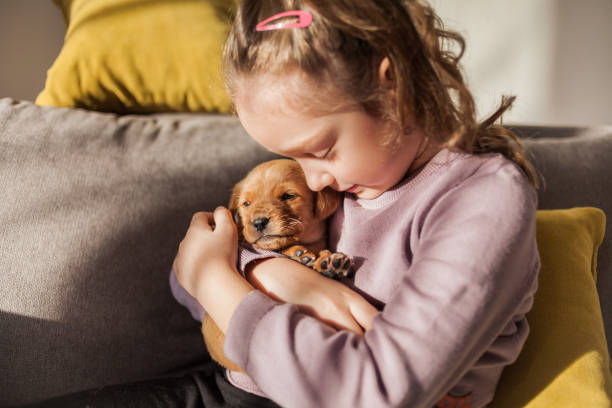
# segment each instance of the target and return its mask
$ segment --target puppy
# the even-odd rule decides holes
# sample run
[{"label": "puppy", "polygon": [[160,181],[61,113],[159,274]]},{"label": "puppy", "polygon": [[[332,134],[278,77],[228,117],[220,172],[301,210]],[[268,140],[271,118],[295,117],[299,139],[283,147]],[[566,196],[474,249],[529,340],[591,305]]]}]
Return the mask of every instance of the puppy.
[{"label": "puppy", "polygon": [[[232,191],[229,207],[238,228],[239,240],[245,241],[261,249],[276,251],[330,278],[348,277],[353,263],[347,255],[326,250],[326,219],[340,206],[341,194],[329,188],[315,193],[309,189],[302,169],[294,160],[280,159],[262,163],[250,171],[245,178],[236,185]],[[207,314],[203,321],[202,330],[207,348],[212,358],[227,368],[238,371],[243,371],[223,354],[224,335]]]},{"label": "puppy", "polygon": [[245,178],[234,187],[229,205],[230,210],[238,227],[240,239],[262,249],[277,251],[331,278],[346,277],[350,271],[351,261],[346,255],[339,253],[334,254],[326,249],[326,220],[337,208],[341,199],[340,193],[328,188],[318,192],[313,192],[308,188],[304,174],[297,162],[286,159],[278,159],[263,163],[254,168]]}]

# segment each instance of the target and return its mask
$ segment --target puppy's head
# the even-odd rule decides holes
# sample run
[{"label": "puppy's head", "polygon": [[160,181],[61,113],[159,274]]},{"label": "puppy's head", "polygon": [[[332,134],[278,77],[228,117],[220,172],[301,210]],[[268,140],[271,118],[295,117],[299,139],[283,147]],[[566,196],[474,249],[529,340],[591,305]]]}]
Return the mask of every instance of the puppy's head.
[{"label": "puppy's head", "polygon": [[238,227],[240,238],[263,249],[277,250],[299,242],[304,243],[314,242],[323,238],[325,231],[324,219],[330,216],[340,204],[340,193],[328,188],[318,192],[313,192],[308,188],[304,174],[297,162],[287,159],[267,161],[257,166],[240,182],[234,187],[229,206]]}]

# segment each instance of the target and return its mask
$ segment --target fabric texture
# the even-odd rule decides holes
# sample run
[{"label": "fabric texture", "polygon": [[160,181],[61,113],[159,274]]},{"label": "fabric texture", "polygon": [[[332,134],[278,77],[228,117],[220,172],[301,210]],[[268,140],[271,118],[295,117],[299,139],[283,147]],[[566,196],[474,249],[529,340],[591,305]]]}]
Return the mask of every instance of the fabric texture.
[{"label": "fabric texture", "polygon": [[256,163],[273,157],[249,138],[234,118],[201,114],[180,114],[148,116],[120,116],[76,109],[41,107],[25,102],[0,99],[0,303],[0,406],[25,403],[86,389],[129,382],[180,372],[208,359],[197,323],[173,299],[168,286],[168,271],[193,213],[225,204],[232,185],[243,177]]},{"label": "fabric texture", "polygon": [[587,207],[564,210],[540,210],[537,215],[537,237],[542,263],[539,279],[539,287],[532,310],[527,316],[531,329],[531,333],[517,362],[505,370],[497,390],[493,407],[527,407],[531,408],[566,407],[612,407],[612,376],[610,372],[610,361],[595,283],[597,253],[604,236],[605,216],[601,210]]},{"label": "fabric texture", "polygon": [[[420,172],[372,200],[357,199],[353,194],[345,194],[343,203],[330,219],[329,250],[348,254],[356,263],[354,278],[344,281],[381,309],[371,329],[361,336],[349,331],[335,331],[293,305],[279,304],[256,290],[247,296],[234,313],[227,332],[224,349],[226,356],[242,368],[265,395],[283,406],[324,407],[350,406],[355,407],[390,406],[431,407],[448,393],[455,396],[471,395],[473,408],[483,407],[490,402],[503,368],[515,361],[528,335],[529,326],[524,316],[531,307],[537,284],[539,265],[535,231],[536,193],[518,167],[498,154],[474,155],[448,151],[444,149],[428,162]],[[232,372],[229,378],[237,385],[244,386],[241,374]]]},{"label": "fabric texture", "polygon": [[64,44],[57,58],[48,72],[45,87],[36,100],[36,104],[66,107],[78,107],[107,112],[140,113],[175,111],[202,112],[229,112],[230,102],[224,90],[221,72],[222,47],[229,29],[230,15],[234,1],[219,0],[55,0],[65,16],[67,28]]},{"label": "fabric texture", "polygon": [[132,383],[114,385],[80,392],[62,396],[21,407],[20,408],[105,408],[113,407],[124,408],[202,408],[280,408],[274,402],[243,391],[230,384],[225,376],[223,368],[211,361],[196,370],[180,376],[141,381]]}]

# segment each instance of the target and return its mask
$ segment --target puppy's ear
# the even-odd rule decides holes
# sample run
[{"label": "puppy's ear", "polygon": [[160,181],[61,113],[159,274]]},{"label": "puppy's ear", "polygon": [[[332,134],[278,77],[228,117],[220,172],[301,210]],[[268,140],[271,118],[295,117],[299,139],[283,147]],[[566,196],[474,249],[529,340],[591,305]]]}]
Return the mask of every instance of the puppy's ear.
[{"label": "puppy's ear", "polygon": [[241,191],[241,187],[242,183],[240,182],[234,186],[230,199],[228,207],[232,215],[233,219],[236,224],[238,228],[239,236],[242,237],[242,225],[241,220],[238,209],[240,204],[239,202]]},{"label": "puppy's ear", "polygon": [[342,198],[342,194],[328,187],[327,187],[322,190],[314,193],[314,209],[316,218],[321,220],[326,218],[330,216],[338,207]]}]

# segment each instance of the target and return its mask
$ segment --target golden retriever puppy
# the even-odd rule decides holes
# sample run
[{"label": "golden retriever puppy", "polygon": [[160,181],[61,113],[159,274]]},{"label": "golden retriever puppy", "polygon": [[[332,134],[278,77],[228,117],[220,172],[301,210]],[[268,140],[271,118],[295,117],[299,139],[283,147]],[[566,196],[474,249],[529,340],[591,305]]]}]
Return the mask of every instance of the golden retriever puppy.
[{"label": "golden retriever puppy", "polygon": [[[343,253],[333,253],[327,249],[326,220],[339,206],[341,199],[341,194],[329,188],[316,192],[311,191],[307,185],[304,173],[296,161],[285,159],[279,159],[262,163],[250,171],[245,178],[236,185],[232,191],[229,207],[238,228],[239,240],[245,241],[259,248],[276,251],[321,273],[328,277],[335,278],[348,276],[352,265],[350,258]],[[233,370],[242,370],[225,356],[223,352],[224,335],[211,318],[206,315],[203,321],[202,330],[207,347],[211,357],[224,366]]]},{"label": "golden retriever puppy", "polygon": [[346,255],[339,253],[334,254],[326,249],[326,220],[337,208],[341,199],[340,193],[328,188],[318,192],[313,192],[308,188],[304,174],[297,162],[286,159],[267,161],[257,166],[240,182],[234,187],[229,205],[240,234],[239,238],[259,248],[277,251],[331,278],[347,276],[350,270],[350,261]]}]

